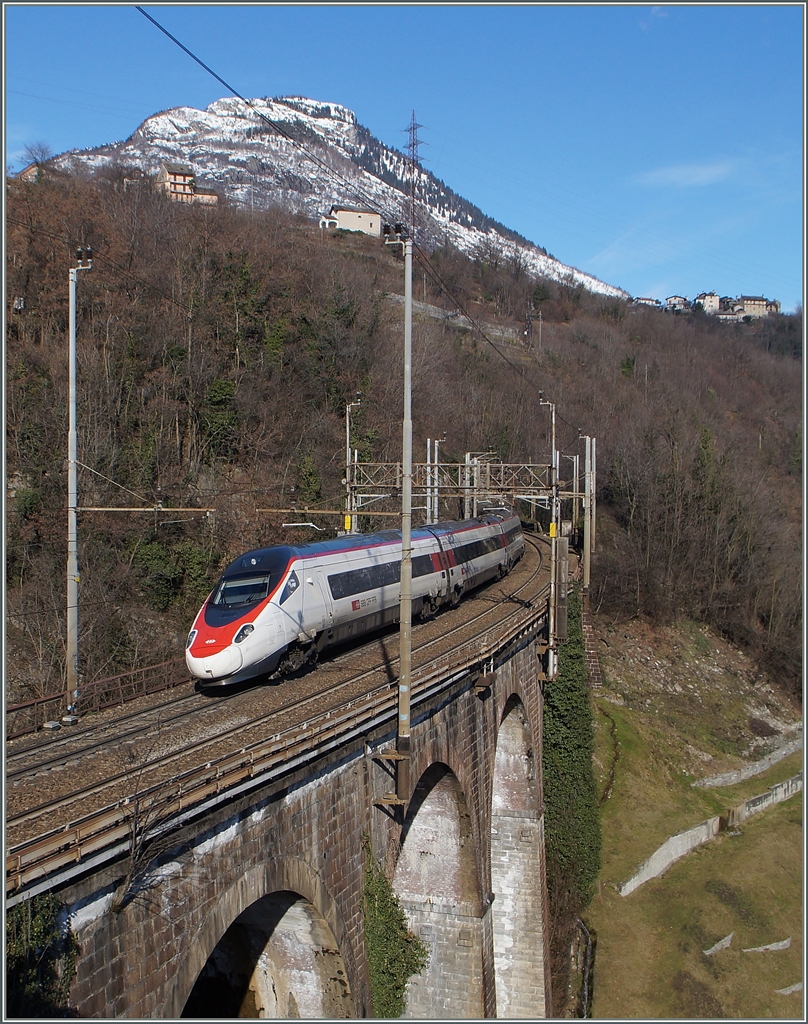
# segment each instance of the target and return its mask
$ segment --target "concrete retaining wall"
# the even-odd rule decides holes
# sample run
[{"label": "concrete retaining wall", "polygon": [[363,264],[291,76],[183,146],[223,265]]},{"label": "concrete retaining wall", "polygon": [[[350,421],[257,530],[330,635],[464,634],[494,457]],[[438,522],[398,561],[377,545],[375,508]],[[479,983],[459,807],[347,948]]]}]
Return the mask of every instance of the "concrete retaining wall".
[{"label": "concrete retaining wall", "polygon": [[787,799],[796,793],[802,791],[802,772],[790,779],[769,788],[767,792],[751,798],[743,803],[730,810],[727,819],[727,825],[731,826],[739,823],[752,814]]},{"label": "concrete retaining wall", "polygon": [[733,785],[762,773],[770,767],[792,753],[802,749],[803,742],[802,735],[786,743],[760,760],[754,763],[735,770],[698,780],[693,783],[693,787],[720,787]]},{"label": "concrete retaining wall", "polygon": [[651,878],[659,876],[672,864],[691,850],[715,837],[720,830],[736,825],[752,814],[785,800],[802,790],[802,772],[790,779],[769,788],[767,792],[754,797],[731,809],[725,817],[714,817],[702,822],[690,829],[669,838],[643,863],[633,877],[617,888],[624,897]]},{"label": "concrete retaining wall", "polygon": [[670,865],[694,848],[710,840],[718,834],[720,826],[720,817],[716,816],[705,821],[688,830],[668,838],[640,867],[632,878],[619,887],[620,894],[625,896],[642,884],[652,878],[662,874]]}]

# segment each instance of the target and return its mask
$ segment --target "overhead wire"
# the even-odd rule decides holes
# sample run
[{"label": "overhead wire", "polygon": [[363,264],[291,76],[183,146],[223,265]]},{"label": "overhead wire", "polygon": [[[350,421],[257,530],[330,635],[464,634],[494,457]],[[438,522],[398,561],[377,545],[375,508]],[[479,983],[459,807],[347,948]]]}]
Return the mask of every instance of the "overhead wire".
[{"label": "overhead wire", "polygon": [[[141,278],[131,270],[117,263],[102,252],[93,249],[93,263],[99,262],[105,264],[166,301],[172,303],[189,315],[191,307],[164,291],[158,286]],[[17,219],[12,216],[6,216],[6,223],[26,229],[33,234],[58,241],[62,241],[72,247],[78,246],[82,247],[88,244],[83,240],[66,238],[63,234],[53,232],[40,226],[35,227],[28,223]]]},{"label": "overhead wire", "polygon": [[245,97],[229,83],[220,76],[139,5],[135,5],[136,9],[150,21],[173,42],[237,98],[253,111],[261,120],[272,128],[277,134],[291,143],[307,158],[336,180],[356,198],[367,205],[369,209],[390,220],[396,219],[391,212],[381,209],[369,195],[315,154],[311,152],[291,134],[261,111],[253,101]]},{"label": "overhead wire", "polygon": [[[248,100],[139,6],[135,8],[179,47],[234,95],[249,107],[279,135],[292,143],[308,158],[348,190],[369,209],[390,221],[395,222],[395,215],[379,206],[374,199],[314,154],[310,152],[279,125],[260,111],[252,101]],[[424,249],[413,238],[412,245],[420,266],[436,287],[448,297],[458,311],[487,344],[523,381],[543,398],[545,393],[529,376],[494,343],[477,320],[468,310],[444,280]],[[143,279],[102,253],[94,252],[93,260],[102,262],[167,301],[179,307],[188,315],[192,315],[190,304],[183,303],[154,284]],[[40,235],[57,240],[64,240],[64,236],[40,227],[35,228],[23,221],[8,216],[7,223],[21,227]],[[572,429],[578,429],[556,411],[556,417]],[[85,244],[80,239],[67,244]]]},{"label": "overhead wire", "polygon": [[[390,212],[381,208],[374,199],[310,151],[277,123],[268,117],[229,83],[219,75],[139,5],[134,6],[142,14],[182,50],[237,98],[250,108],[279,135],[292,143],[308,158],[349,191],[351,195],[360,200],[370,210],[390,221],[396,221]],[[466,310],[434,267],[425,251],[413,240],[413,249],[417,250],[422,266],[432,279],[454,304],[458,311],[468,320],[483,339],[521,378],[542,396],[544,392],[511,360],[490,339],[474,317]],[[556,416],[573,429],[578,429],[556,412]]]}]

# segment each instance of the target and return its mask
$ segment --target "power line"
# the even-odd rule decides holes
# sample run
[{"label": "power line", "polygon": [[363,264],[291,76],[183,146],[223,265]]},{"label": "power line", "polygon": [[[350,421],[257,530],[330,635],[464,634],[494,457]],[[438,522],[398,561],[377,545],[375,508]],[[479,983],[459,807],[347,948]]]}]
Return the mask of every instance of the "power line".
[{"label": "power line", "polygon": [[370,209],[389,220],[394,220],[389,211],[380,210],[374,200],[324,161],[308,150],[279,124],[268,117],[250,100],[246,98],[222,78],[166,29],[139,6],[135,5],[137,10],[143,15],[205,70],[224,86],[229,92],[248,106],[255,114],[278,134],[294,145],[307,158],[336,180],[352,194]]},{"label": "power line", "polygon": [[[437,287],[447,296],[461,315],[468,321],[481,337],[514,372],[542,396],[544,394],[532,380],[526,376],[523,370],[506,356],[488,336],[478,322],[454,294],[429,259],[428,254],[413,241],[414,252],[418,257],[423,270]],[[100,253],[94,252],[94,261],[103,263],[169,302],[177,306],[187,315],[192,316],[191,307],[184,304],[158,287],[144,280],[126,268]],[[13,217],[7,217],[7,224],[23,228],[35,235],[63,242],[71,246],[78,244],[78,240],[65,240],[64,236],[42,227],[36,227]],[[557,413],[557,417],[573,429],[578,429]]]},{"label": "power line", "polygon": [[[158,287],[144,280],[125,267],[118,264],[107,256],[94,250],[93,257],[94,261],[103,263],[145,288],[153,292],[161,298],[181,308],[188,315],[190,307],[176,299]],[[62,242],[71,247],[85,244],[77,239],[71,239],[39,226],[35,226],[10,216],[5,219],[7,224],[24,228],[32,234]],[[8,238],[5,244],[8,248]]]},{"label": "power line", "polygon": [[[135,4],[137,10],[232,94],[243,102],[277,133],[295,146],[309,159],[337,181],[371,210],[390,221],[396,220],[387,211],[381,210],[366,193],[336,171],[324,161],[310,152],[283,128],[260,111],[253,102],[247,99],[175,37],[140,6]],[[431,264],[427,255],[417,244],[413,242],[423,265],[439,284],[441,289],[468,319],[483,338],[520,377],[543,396],[543,392],[491,341],[476,321],[463,307]],[[414,110],[408,130],[410,141],[408,146],[414,181],[414,166],[420,141],[417,137],[417,128],[424,127],[416,123]],[[566,424],[576,430],[568,421],[564,420]]]},{"label": "power line", "polygon": [[409,217],[404,219],[409,223],[411,237],[414,243],[418,234],[416,222],[416,171],[420,163],[419,148],[423,144],[418,137],[418,129],[424,127],[416,122],[415,113],[413,109],[410,123],[407,129],[403,129],[408,133],[407,151],[409,162]]}]

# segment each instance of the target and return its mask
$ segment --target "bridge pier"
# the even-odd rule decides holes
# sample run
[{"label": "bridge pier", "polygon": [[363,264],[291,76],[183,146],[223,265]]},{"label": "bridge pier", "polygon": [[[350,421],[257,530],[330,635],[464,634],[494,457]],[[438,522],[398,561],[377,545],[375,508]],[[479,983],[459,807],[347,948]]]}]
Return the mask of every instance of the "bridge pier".
[{"label": "bridge pier", "polygon": [[351,736],[322,756],[221,804],[185,826],[139,867],[127,901],[116,899],[129,866],[122,860],[89,871],[60,890],[81,949],[70,1000],[80,1016],[129,1019],[223,1016],[356,1018],[372,1016],[363,920],[364,851],[368,836],[375,856],[384,860],[413,932],[427,944],[431,955],[425,971],[408,982],[407,1018],[544,1017],[550,1005],[541,777],[542,696],[541,667],[536,641],[528,638],[490,667],[484,688],[475,687],[476,673],[456,678],[412,707],[411,793],[403,821],[382,804],[390,785],[390,767],[377,757],[394,743],[391,722],[364,736]]},{"label": "bridge pier", "polygon": [[493,967],[490,954],[491,946],[490,911],[481,916],[477,907],[459,904],[444,905],[429,901],[416,903],[408,899],[402,901],[411,929],[429,948],[429,961],[424,971],[410,980],[407,987],[405,1019],[478,1019],[495,1016],[492,995]]}]

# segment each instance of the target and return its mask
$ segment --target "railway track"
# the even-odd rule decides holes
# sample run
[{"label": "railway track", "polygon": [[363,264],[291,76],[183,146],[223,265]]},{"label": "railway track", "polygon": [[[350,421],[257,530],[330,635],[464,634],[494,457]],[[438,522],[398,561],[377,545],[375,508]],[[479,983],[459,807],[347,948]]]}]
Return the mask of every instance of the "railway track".
[{"label": "railway track", "polygon": [[[118,708],[106,715],[91,715],[80,725],[72,727],[69,733],[39,734],[40,740],[8,747],[6,753],[6,785],[13,785],[20,780],[40,775],[54,768],[66,767],[107,748],[109,744],[124,745],[158,730],[164,731],[189,719],[221,715],[221,708],[229,703],[239,706],[252,699],[244,695],[267,689],[264,682],[207,695],[196,692],[190,680],[186,688],[178,696],[176,690],[166,699],[151,699],[145,707],[134,709],[129,705],[122,713]],[[309,678],[315,685],[325,674],[362,660],[366,655],[384,648],[385,654],[393,631],[388,630],[386,634],[362,644],[354,644],[325,658]],[[478,625],[488,612],[478,611],[468,618],[468,610],[491,599],[488,587],[466,601],[453,617],[462,621],[462,628]],[[413,655],[432,650],[444,642],[444,631],[432,638],[427,637],[423,625],[416,625],[413,634]],[[535,573],[509,596],[515,602],[535,577]],[[275,691],[280,698],[286,691],[282,683]],[[327,691],[320,688],[309,696],[324,695]],[[452,613],[447,611],[439,620],[443,624]],[[536,572],[541,570],[541,550],[535,548],[540,556]],[[498,595],[492,600],[501,601],[502,597]]]},{"label": "railway track", "polygon": [[[339,653],[305,676],[273,686],[260,686],[213,698],[193,692],[161,702],[135,716],[118,714],[87,725],[54,750],[53,740],[36,750],[31,745],[13,754],[7,768],[7,892],[93,853],[128,841],[135,810],[155,828],[210,799],[275,775],[339,742],[348,733],[365,731],[395,714],[398,638],[389,634],[366,644]],[[413,631],[412,701],[418,702],[443,685],[446,678],[489,656],[541,614],[532,603],[542,596],[542,542],[529,537],[528,553],[513,573]]]}]

